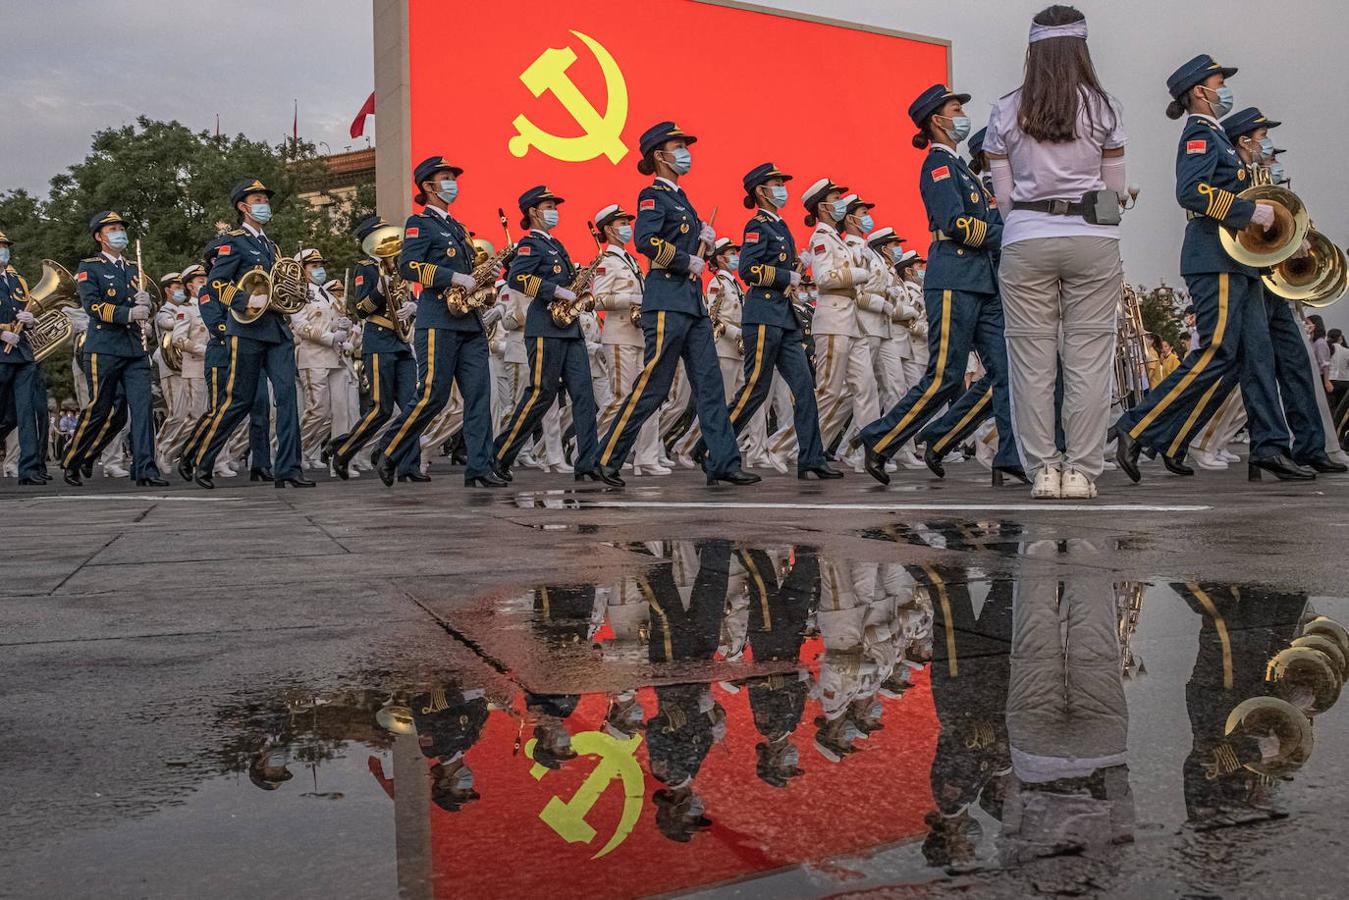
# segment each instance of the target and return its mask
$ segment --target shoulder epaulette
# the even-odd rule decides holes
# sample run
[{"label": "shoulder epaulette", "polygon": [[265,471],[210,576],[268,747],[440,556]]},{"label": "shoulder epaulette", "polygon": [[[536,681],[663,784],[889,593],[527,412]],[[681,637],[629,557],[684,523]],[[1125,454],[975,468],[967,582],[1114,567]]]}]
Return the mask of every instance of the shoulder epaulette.
[{"label": "shoulder epaulette", "polygon": [[359,260],[358,265],[367,265],[378,266],[380,262],[372,258],[367,257]]},{"label": "shoulder epaulette", "polygon": [[656,182],[649,186],[650,189],[661,191],[668,191],[669,187],[662,183]]},{"label": "shoulder epaulette", "polygon": [[98,263],[102,261],[102,258],[99,256],[92,256],[81,260],[81,263]]}]

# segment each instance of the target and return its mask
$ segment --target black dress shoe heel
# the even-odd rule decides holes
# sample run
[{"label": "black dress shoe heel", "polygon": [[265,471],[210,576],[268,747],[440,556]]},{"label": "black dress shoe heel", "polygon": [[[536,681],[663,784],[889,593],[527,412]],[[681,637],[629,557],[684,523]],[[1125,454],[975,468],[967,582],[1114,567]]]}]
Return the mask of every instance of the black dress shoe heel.
[{"label": "black dress shoe heel", "polygon": [[1170,472],[1179,476],[1189,477],[1195,475],[1195,470],[1179,459],[1166,455],[1162,455],[1163,466]]},{"label": "black dress shoe heel", "polygon": [[68,485],[79,487],[83,484],[79,467],[71,467],[63,470],[63,479]]},{"label": "black dress shoe heel", "polygon": [[135,480],[138,487],[165,487],[169,486],[169,482],[163,478],[155,477],[149,477],[145,478],[139,478]]},{"label": "black dress shoe heel", "polygon": [[799,480],[809,480],[811,475],[820,480],[832,480],[844,478],[844,473],[832,468],[828,464],[823,464],[818,466],[802,468],[798,471],[797,476]]},{"label": "black dress shoe heel", "polygon": [[177,463],[176,471],[181,479],[188,482],[192,481],[194,469],[192,461],[185,456]]},{"label": "black dress shoe heel", "polygon": [[494,471],[488,474],[477,476],[466,476],[464,483],[466,487],[498,488],[507,487],[509,483],[498,476]]},{"label": "black dress shoe heel", "polygon": [[941,456],[934,451],[930,442],[925,447],[923,455],[923,462],[936,477],[943,478],[945,474],[944,467],[941,462]]},{"label": "black dress shoe heel", "polygon": [[1248,463],[1248,481],[1253,482],[1257,482],[1262,481],[1262,472],[1259,466],[1257,466],[1253,461]]},{"label": "black dress shoe heel", "polygon": [[714,486],[721,482],[738,486],[744,486],[758,483],[762,480],[760,476],[739,469],[720,475],[707,475],[707,486]]},{"label": "black dress shoe heel", "polygon": [[1313,457],[1304,461],[1299,461],[1298,464],[1315,472],[1325,474],[1340,474],[1349,471],[1349,466],[1333,461],[1328,455],[1323,453],[1317,457]]},{"label": "black dress shoe heel", "polygon": [[883,485],[889,485],[890,477],[886,469],[888,460],[868,446],[858,443],[864,450],[864,470],[875,480]]},{"label": "black dress shoe heel", "polygon": [[1117,431],[1116,439],[1117,443],[1115,456],[1117,464],[1133,483],[1141,482],[1141,473],[1138,467],[1138,460],[1141,448],[1133,439],[1127,430],[1121,429]]},{"label": "black dress shoe heel", "polygon": [[194,477],[195,484],[204,489],[211,490],[215,488],[213,480],[209,473],[198,472]]},{"label": "black dress shoe heel", "polygon": [[250,470],[250,482],[275,481],[271,470],[253,466]]},{"label": "black dress shoe heel", "polygon": [[94,464],[91,460],[82,464],[79,470],[82,477],[86,479],[93,478]]},{"label": "black dress shoe heel", "polygon": [[1248,478],[1250,478],[1249,472],[1268,472],[1281,481],[1310,481],[1315,479],[1316,473],[1309,469],[1302,468],[1281,454],[1272,457],[1249,460]]},{"label": "black dress shoe heel", "polygon": [[509,483],[513,482],[513,473],[510,467],[503,468],[499,468],[495,470],[498,477]]},{"label": "black dress shoe heel", "polygon": [[383,484],[387,487],[393,487],[395,476],[395,469],[393,461],[385,454],[377,450],[372,453],[371,461],[377,475]]},{"label": "black dress shoe heel", "polygon": [[418,471],[416,472],[406,473],[397,475],[397,481],[401,483],[406,482],[423,483],[432,481],[431,477]]},{"label": "black dress shoe heel", "polygon": [[578,482],[583,482],[588,481],[602,483],[604,482],[604,477],[602,471],[598,468],[588,470],[579,470],[574,473],[574,480]]},{"label": "black dress shoe heel", "polygon": [[282,489],[288,486],[298,488],[312,488],[316,487],[316,482],[306,479],[301,476],[292,478],[279,478],[274,480],[274,486],[278,489]]},{"label": "black dress shoe heel", "polygon": [[1030,485],[1030,480],[1021,466],[994,466],[992,469],[992,486],[999,487],[1004,484],[1004,476],[1009,476],[1024,485]]},{"label": "black dress shoe heel", "polygon": [[625,482],[620,473],[621,469],[601,466],[599,469],[600,476],[603,482],[611,486],[620,488],[625,487]]}]

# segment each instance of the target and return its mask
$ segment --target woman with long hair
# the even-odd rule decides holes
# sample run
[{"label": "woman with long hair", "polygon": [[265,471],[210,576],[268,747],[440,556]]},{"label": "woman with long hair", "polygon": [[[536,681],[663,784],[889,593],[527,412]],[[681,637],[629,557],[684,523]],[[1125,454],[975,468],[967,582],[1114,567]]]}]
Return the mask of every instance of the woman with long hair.
[{"label": "woman with long hair", "polygon": [[[1042,11],[1032,19],[1023,86],[999,100],[991,113],[984,149],[1005,223],[999,274],[1005,305],[1010,387],[1016,427],[1028,471],[1034,471],[1033,497],[1087,499],[1096,495],[1095,481],[1103,469],[1122,266],[1119,251],[1119,195],[1125,191],[1125,136],[1119,104],[1101,86],[1088,51],[1086,18],[1074,8],[1055,5]],[[1055,441],[1055,377],[1061,363],[1064,385],[1062,416],[1067,448],[1060,454]]]}]

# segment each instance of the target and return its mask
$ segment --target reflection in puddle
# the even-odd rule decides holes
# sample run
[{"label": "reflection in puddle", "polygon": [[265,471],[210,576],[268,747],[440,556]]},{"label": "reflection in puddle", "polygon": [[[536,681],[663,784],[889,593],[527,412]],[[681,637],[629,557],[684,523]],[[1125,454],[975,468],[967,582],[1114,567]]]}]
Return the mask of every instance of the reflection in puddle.
[{"label": "reflection in puddle", "polygon": [[[719,539],[617,543],[636,564],[609,583],[544,583],[495,605],[491,628],[506,632],[518,620],[542,668],[497,697],[459,672],[431,670],[418,682],[316,697],[297,691],[272,691],[220,711],[218,721],[231,737],[218,753],[220,774],[233,774],[254,828],[287,837],[300,821],[287,797],[352,816],[352,834],[393,830],[392,870],[402,897],[497,896],[549,892],[637,896],[720,885],[757,875],[787,880],[780,893],[831,893],[848,884],[914,881],[1062,856],[1101,858],[1117,869],[1148,864],[1124,855],[1141,823],[1181,824],[1186,835],[1283,816],[1280,798],[1326,747],[1313,742],[1311,721],[1334,708],[1349,658],[1349,636],[1300,594],[1247,585],[1114,581],[1105,567],[1054,565],[1100,552],[1085,540],[1035,540],[1013,522],[908,524],[866,533],[867,537],[956,551],[1014,552],[1026,564],[1002,575],[960,564],[907,564],[843,558],[809,546],[750,546]],[[1170,762],[1151,745],[1131,757],[1129,734],[1159,708],[1136,705],[1155,655],[1195,657],[1162,705],[1183,702],[1193,745]],[[1164,767],[1184,801],[1181,820],[1146,806],[1135,773]],[[637,665],[646,675],[603,690],[577,689],[587,675]],[[1182,878],[1220,884],[1223,876],[1200,865]],[[1157,641],[1139,644],[1152,618]]]}]

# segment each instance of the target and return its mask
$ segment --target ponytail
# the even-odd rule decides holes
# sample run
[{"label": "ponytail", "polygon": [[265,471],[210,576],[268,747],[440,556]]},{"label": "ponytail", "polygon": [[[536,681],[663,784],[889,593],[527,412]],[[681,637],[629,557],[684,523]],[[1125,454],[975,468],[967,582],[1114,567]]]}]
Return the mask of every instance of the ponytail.
[{"label": "ponytail", "polygon": [[1177,99],[1171,101],[1166,108],[1165,113],[1168,119],[1175,120],[1180,118],[1186,113],[1186,106],[1181,100]]},{"label": "ponytail", "polygon": [[653,156],[654,152],[646,154],[637,164],[637,169],[639,173],[645,176],[651,176],[655,174],[655,168]]},{"label": "ponytail", "polygon": [[814,214],[807,214],[804,220],[805,226],[812,228],[817,224],[818,220]]},{"label": "ponytail", "polygon": [[921,150],[927,148],[930,144],[930,139],[926,131],[926,122],[923,130],[913,136],[912,143],[914,147]]}]

